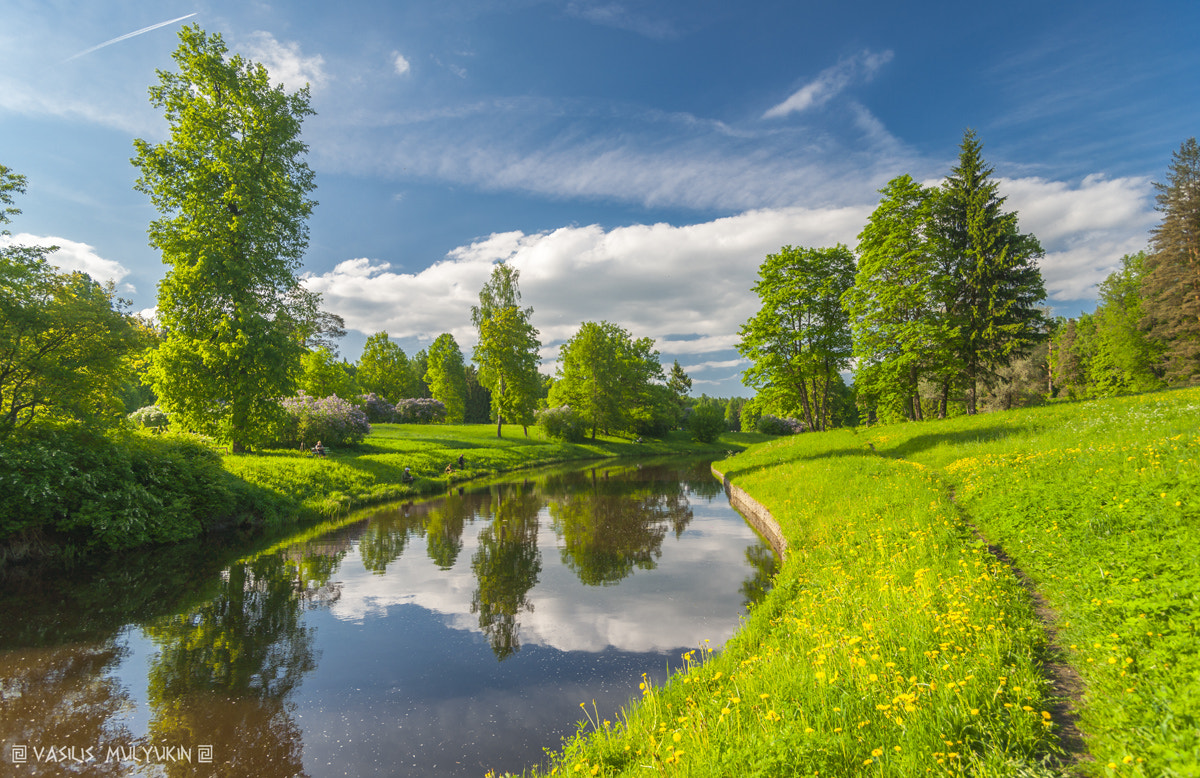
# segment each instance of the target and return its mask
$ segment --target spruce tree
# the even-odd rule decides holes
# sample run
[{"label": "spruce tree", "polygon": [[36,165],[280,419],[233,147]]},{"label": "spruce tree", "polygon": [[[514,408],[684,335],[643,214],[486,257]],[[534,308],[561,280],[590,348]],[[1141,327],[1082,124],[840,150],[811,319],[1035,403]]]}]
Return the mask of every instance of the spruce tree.
[{"label": "spruce tree", "polygon": [[957,373],[943,375],[943,401],[956,383],[966,390],[967,413],[976,413],[978,384],[1025,353],[1044,336],[1043,316],[1037,305],[1045,298],[1044,284],[1036,262],[1044,253],[1035,236],[1018,232],[1017,213],[1002,210],[1006,199],[998,194],[998,185],[991,177],[993,170],[981,158],[982,143],[971,129],[965,132],[958,163],[943,185],[935,212],[935,229],[939,259],[940,297],[950,326],[957,328],[958,334],[953,345],[959,363]]},{"label": "spruce tree", "polygon": [[1146,258],[1143,285],[1144,294],[1142,327],[1165,346],[1165,374],[1169,382],[1185,381],[1200,373],[1200,149],[1195,138],[1190,138],[1174,153],[1165,184],[1157,183],[1157,208],[1163,215],[1162,221],[1152,233],[1151,252]]}]

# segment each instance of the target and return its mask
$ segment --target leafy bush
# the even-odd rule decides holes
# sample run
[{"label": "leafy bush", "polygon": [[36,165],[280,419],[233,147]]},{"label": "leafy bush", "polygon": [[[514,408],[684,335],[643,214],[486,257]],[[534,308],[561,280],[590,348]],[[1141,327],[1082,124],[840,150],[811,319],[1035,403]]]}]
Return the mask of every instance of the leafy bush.
[{"label": "leafy bush", "polygon": [[585,439],[586,427],[584,420],[567,405],[542,410],[537,413],[537,424],[549,438],[571,442],[579,442]]},{"label": "leafy bush", "polygon": [[702,405],[693,409],[688,418],[687,425],[693,440],[704,443],[711,443],[716,441],[726,426],[724,409],[716,405]]},{"label": "leafy bush", "polygon": [[0,444],[0,542],[26,531],[36,531],[83,549],[98,547],[121,549],[147,544],[177,541],[195,536],[208,529],[252,514],[259,519],[281,507],[252,503],[252,489],[224,471],[219,455],[188,436],[129,434],[113,438],[79,431],[56,430],[11,437]]},{"label": "leafy bush", "polygon": [[127,416],[133,423],[141,427],[156,431],[160,431],[166,428],[169,422],[169,417],[163,410],[156,405],[151,405],[140,408]]},{"label": "leafy bush", "polygon": [[328,447],[360,444],[371,428],[366,414],[347,400],[334,396],[317,399],[301,392],[298,396],[284,399],[282,405],[286,418],[278,442],[289,447],[307,447],[319,441]]},{"label": "leafy bush", "polygon": [[367,394],[358,396],[356,404],[366,415],[370,423],[388,423],[393,421],[396,411],[396,407],[385,399],[374,393]]},{"label": "leafy bush", "polygon": [[431,424],[444,422],[447,417],[447,409],[442,401],[430,398],[412,398],[400,400],[396,403],[394,419],[397,423]]},{"label": "leafy bush", "polygon": [[778,436],[798,434],[805,431],[804,423],[792,418],[782,418],[767,414],[763,414],[757,421],[756,429],[759,433]]}]

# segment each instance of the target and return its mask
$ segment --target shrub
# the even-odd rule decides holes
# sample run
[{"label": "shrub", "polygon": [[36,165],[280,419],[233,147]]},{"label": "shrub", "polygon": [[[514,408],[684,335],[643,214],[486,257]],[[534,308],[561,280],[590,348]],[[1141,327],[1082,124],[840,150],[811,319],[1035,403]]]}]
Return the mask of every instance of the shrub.
[{"label": "shrub", "polygon": [[805,431],[804,423],[792,418],[781,418],[768,414],[764,414],[758,418],[756,428],[759,433],[771,435],[791,435],[801,433]]},{"label": "shrub", "polygon": [[702,405],[693,409],[688,418],[687,425],[693,440],[704,443],[711,443],[716,441],[726,426],[724,409],[715,405]]},{"label": "shrub", "polygon": [[253,505],[252,491],[223,469],[220,456],[196,440],[187,436],[130,434],[110,437],[79,430],[55,430],[10,437],[0,445],[0,542],[27,531],[47,533],[78,548],[122,549],[152,543],[172,542],[196,536],[207,529],[266,509],[267,505]]},{"label": "shrub", "polygon": [[289,447],[306,447],[320,441],[327,446],[341,446],[361,443],[371,429],[366,413],[348,401],[336,396],[317,399],[301,392],[298,396],[283,399],[282,404],[286,417],[278,442]]},{"label": "shrub", "polygon": [[369,423],[388,423],[394,420],[396,412],[396,406],[374,393],[367,394],[358,396],[355,405],[365,412]]},{"label": "shrub", "polygon": [[165,411],[164,411],[156,405],[151,405],[140,408],[127,416],[133,423],[139,426],[156,431],[161,431],[166,428],[169,422],[169,418]]},{"label": "shrub", "polygon": [[447,417],[447,409],[442,401],[430,398],[412,398],[399,400],[395,406],[394,420],[398,423],[427,424],[444,422]]},{"label": "shrub", "polygon": [[579,442],[585,439],[586,427],[584,420],[568,406],[565,405],[550,409],[543,409],[537,413],[537,424],[549,438],[573,442]]}]

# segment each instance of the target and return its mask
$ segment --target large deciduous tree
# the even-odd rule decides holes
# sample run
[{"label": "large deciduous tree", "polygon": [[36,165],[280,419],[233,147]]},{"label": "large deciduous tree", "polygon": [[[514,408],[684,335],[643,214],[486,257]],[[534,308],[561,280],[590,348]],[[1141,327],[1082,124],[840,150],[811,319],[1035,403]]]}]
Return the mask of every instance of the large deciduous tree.
[{"label": "large deciduous tree", "polygon": [[502,263],[495,266],[489,280],[479,292],[479,306],[472,306],[472,320],[479,334],[473,357],[479,368],[478,378],[481,385],[490,391],[492,413],[497,425],[497,436],[501,437],[504,420],[522,424],[526,429],[532,423],[541,384],[538,366],[540,362],[538,332],[530,323],[533,307],[520,308],[519,272],[515,267]]},{"label": "large deciduous tree", "polygon": [[379,332],[368,337],[361,356],[357,363],[356,381],[364,392],[374,393],[394,403],[402,399],[419,396],[413,385],[409,361],[402,348],[390,340],[387,332]]},{"label": "large deciduous tree", "polygon": [[221,37],[194,26],[180,30],[181,43],[173,56],[179,72],[158,71],[159,83],[150,89],[151,104],[163,110],[170,127],[169,139],[157,145],[138,139],[133,164],[141,171],[135,188],[148,195],[162,215],[149,225],[149,239],[170,269],[158,289],[158,320],[164,339],[152,357],[151,374],[159,399],[188,426],[229,441],[234,452],[247,449],[278,413],[278,399],[293,390],[305,341],[318,329],[317,297],[302,288],[296,276],[308,239],[306,221],[316,203],[308,196],[314,188],[313,174],[303,159],[307,147],[300,139],[302,120],[312,114],[307,87],[291,94],[271,85],[264,66],[228,53]]},{"label": "large deciduous tree", "polygon": [[1152,232],[1151,251],[1145,261],[1143,284],[1144,304],[1142,325],[1151,336],[1165,345],[1165,370],[1168,381],[1182,382],[1200,373],[1200,147],[1195,138],[1190,138],[1173,154],[1166,183],[1157,183],[1157,208],[1162,214],[1162,221]]},{"label": "large deciduous tree", "polygon": [[450,423],[463,423],[465,415],[467,390],[465,368],[462,352],[456,341],[450,333],[444,333],[438,336],[428,349],[427,362],[428,366],[424,377],[433,398],[442,402],[446,409],[446,420]]},{"label": "large deciduous tree", "polygon": [[[956,329],[955,353],[961,365],[962,384],[966,390],[967,413],[972,414],[977,410],[978,385],[1045,337],[1045,325],[1039,305],[1046,295],[1037,260],[1044,254],[1036,236],[1018,232],[1018,213],[1002,210],[1006,199],[998,194],[998,187],[981,155],[982,143],[972,130],[965,131],[958,162],[944,183],[934,212],[942,303],[948,315],[948,324]],[[943,405],[953,379],[948,374],[943,380]]]},{"label": "large deciduous tree", "polygon": [[769,255],[759,268],[759,280],[754,289],[761,301],[760,311],[740,328],[739,352],[753,363],[743,375],[747,383],[799,407],[810,430],[825,429],[829,421],[831,390],[838,372],[848,367],[852,354],[851,332],[842,299],[853,283],[855,271],[854,257],[845,246],[819,249],[785,246],[776,254]]},{"label": "large deciduous tree", "polygon": [[[45,421],[98,423],[103,426],[121,417],[124,410],[118,396],[129,371],[126,355],[138,342],[138,331],[114,299],[111,285],[105,288],[82,272],[58,272],[46,259],[55,250],[51,247],[12,245],[0,240],[0,442],[20,428]],[[24,193],[26,178],[0,164],[0,227],[21,211],[13,206],[15,193]],[[5,228],[0,237],[10,235]]]},{"label": "large deciduous tree", "polygon": [[921,420],[924,416],[919,391],[919,381],[932,371],[945,368],[954,331],[947,323],[937,298],[938,281],[933,250],[932,220],[936,191],[924,187],[905,174],[893,180],[881,191],[882,198],[859,237],[856,281],[843,300],[852,328],[856,366],[855,384],[860,396],[874,399],[883,408],[895,408],[910,420]]},{"label": "large deciduous tree", "polygon": [[652,381],[663,379],[663,370],[651,338],[633,339],[627,331],[611,322],[584,322],[577,332],[560,350],[557,378],[550,390],[549,401],[551,406],[569,405],[590,427],[593,441],[599,430],[627,429],[635,422],[639,410],[653,404],[657,396]]}]

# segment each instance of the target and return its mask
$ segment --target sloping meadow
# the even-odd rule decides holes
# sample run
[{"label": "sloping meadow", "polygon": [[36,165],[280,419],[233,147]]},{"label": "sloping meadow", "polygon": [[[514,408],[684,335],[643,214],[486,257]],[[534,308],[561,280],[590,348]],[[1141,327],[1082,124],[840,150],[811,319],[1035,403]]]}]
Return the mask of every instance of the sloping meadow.
[{"label": "sloping meadow", "polygon": [[[1195,504],[1200,416],[1200,390],[1184,390],[941,421],[799,436],[761,445],[714,466],[772,511],[788,541],[787,559],[772,591],[721,653],[700,646],[690,657],[691,670],[662,688],[642,688],[620,723],[588,719],[546,770],[578,774],[765,775],[1038,775],[1070,770],[1095,775],[1196,775],[1200,752],[1196,592],[1200,590],[1200,541]],[[1062,754],[1057,709],[1044,666],[1060,649],[1086,685],[1083,699],[1076,705],[1089,754]],[[1010,566],[989,552],[985,539],[1001,547],[1057,614],[1056,646],[1051,646],[1028,593]]]}]

